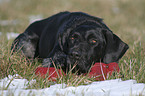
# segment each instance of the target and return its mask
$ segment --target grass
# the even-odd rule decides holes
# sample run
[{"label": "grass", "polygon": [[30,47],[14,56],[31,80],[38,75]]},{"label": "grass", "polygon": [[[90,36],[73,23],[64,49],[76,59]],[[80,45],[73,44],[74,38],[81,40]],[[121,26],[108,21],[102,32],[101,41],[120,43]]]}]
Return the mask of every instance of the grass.
[{"label": "grass", "polygon": [[[14,24],[9,24],[4,26],[0,24],[0,30],[3,34],[0,38],[0,78],[3,78],[9,75],[18,74],[25,78],[29,80],[33,79],[37,79],[37,83],[32,86],[29,86],[29,88],[44,88],[48,87],[52,84],[55,84],[51,80],[39,78],[35,76],[34,71],[38,66],[41,66],[41,63],[37,62],[37,60],[34,60],[34,62],[28,62],[24,56],[16,54],[12,56],[10,54],[10,47],[13,40],[7,40],[5,34],[8,32],[16,32],[21,33],[26,29],[29,24],[29,16],[32,15],[37,15],[42,14],[44,18],[45,18],[54,14],[58,12],[67,10],[70,11],[82,11],[92,15],[104,18],[104,22],[110,27],[115,34],[116,34],[125,42],[131,47],[120,61],[119,65],[120,67],[120,73],[112,73],[114,74],[106,79],[122,78],[122,80],[126,80],[131,79],[137,80],[138,83],[145,83],[145,71],[144,73],[145,67],[145,31],[145,17],[144,11],[145,7],[145,1],[143,0],[88,0],[51,0],[24,0],[26,1],[20,0],[10,0],[9,2],[5,2],[2,4],[0,4],[0,20],[18,20],[20,24],[12,25]],[[77,86],[82,84],[86,84],[86,82],[92,82],[95,80],[81,75],[79,76],[70,72],[70,73],[63,77],[60,77],[60,79],[56,80],[56,83],[66,83],[68,87],[69,86]]]}]

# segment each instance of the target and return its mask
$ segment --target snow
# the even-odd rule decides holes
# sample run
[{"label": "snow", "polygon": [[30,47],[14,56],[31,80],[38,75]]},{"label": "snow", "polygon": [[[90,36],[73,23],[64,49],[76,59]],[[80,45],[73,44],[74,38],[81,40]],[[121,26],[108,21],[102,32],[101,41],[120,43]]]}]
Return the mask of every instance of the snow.
[{"label": "snow", "polygon": [[[13,25],[17,25],[21,23],[21,20],[17,19],[13,19],[15,20],[0,20],[0,26],[4,26]],[[30,15],[28,18],[30,24],[36,21],[42,20],[43,18],[44,17],[40,14],[36,15]],[[2,1],[0,0],[0,4]]]},{"label": "snow", "polygon": [[30,16],[29,17],[29,22],[30,24],[36,21],[38,21],[44,18],[43,17],[42,15],[32,15]]},{"label": "snow", "polygon": [[16,25],[20,23],[20,21],[15,19],[16,20],[0,20],[0,25],[3,26],[12,25]]},{"label": "snow", "polygon": [[[9,32],[8,32],[7,31],[6,36],[8,40],[13,39],[14,39],[21,33]],[[0,36],[4,33],[0,32]]]},{"label": "snow", "polygon": [[16,38],[19,34],[20,33],[9,32],[5,35],[7,35],[7,38],[8,40]]},{"label": "snow", "polygon": [[4,2],[9,2],[11,0],[0,0],[0,4],[2,4]]},{"label": "snow", "polygon": [[[30,95],[39,96],[75,96],[123,96],[138,95],[140,94],[145,95],[145,84],[141,83],[138,83],[134,80],[129,80],[123,81],[120,79],[109,80],[103,81],[97,81],[87,85],[81,85],[77,87],[69,86],[71,87],[66,87],[66,84],[58,84],[52,85],[48,88],[40,89],[26,89],[29,83],[31,86],[31,84],[37,82],[34,80],[28,81],[25,79],[23,79],[17,74],[13,76],[9,75],[9,76],[5,78],[0,80],[0,96],[6,96],[10,94],[16,96],[22,95],[25,96],[32,96]],[[3,89],[7,87],[8,86],[7,90]],[[20,79],[18,79],[19,77]]]},{"label": "snow", "polygon": [[[30,83],[31,85],[32,82],[36,82],[37,81],[33,80],[29,82],[29,81],[26,80],[28,79],[16,79],[22,77],[17,74],[14,75],[13,76],[9,75],[9,76],[5,78],[0,80],[0,88],[5,88],[9,85],[8,90],[11,89],[23,89],[28,87],[26,86]],[[10,83],[10,85],[8,84]]]},{"label": "snow", "polygon": [[113,7],[112,9],[113,13],[117,14],[120,13],[120,9],[117,7]]}]

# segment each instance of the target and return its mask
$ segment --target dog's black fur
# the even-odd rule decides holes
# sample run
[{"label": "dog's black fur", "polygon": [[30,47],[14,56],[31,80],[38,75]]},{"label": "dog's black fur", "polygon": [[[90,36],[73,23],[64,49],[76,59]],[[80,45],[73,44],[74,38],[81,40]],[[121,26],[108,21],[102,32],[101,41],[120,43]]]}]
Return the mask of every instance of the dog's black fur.
[{"label": "dog's black fur", "polygon": [[53,66],[53,62],[57,65],[59,65],[65,70],[72,66],[76,63],[76,68],[80,73],[84,73],[88,71],[91,65],[95,62],[104,62],[102,63],[118,62],[120,58],[124,55],[127,49],[129,48],[127,44],[122,41],[119,37],[112,33],[112,32],[104,23],[101,18],[96,17],[88,15],[88,14],[80,12],[61,12],[46,19],[32,23],[25,31],[25,32],[19,35],[14,41],[11,48],[13,52],[20,50],[27,57],[31,59],[38,57],[43,59],[43,65],[46,66]]}]

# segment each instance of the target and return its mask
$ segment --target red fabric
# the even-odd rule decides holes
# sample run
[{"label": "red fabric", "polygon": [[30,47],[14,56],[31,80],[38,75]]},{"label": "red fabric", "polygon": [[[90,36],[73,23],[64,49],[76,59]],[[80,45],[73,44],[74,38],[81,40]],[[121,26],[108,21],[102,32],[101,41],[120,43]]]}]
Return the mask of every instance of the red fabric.
[{"label": "red fabric", "polygon": [[96,80],[105,80],[107,76],[112,74],[113,71],[115,71],[119,72],[119,67],[117,63],[115,62],[107,64],[101,63],[95,63],[91,69],[88,75],[91,77],[93,76]]},{"label": "red fabric", "polygon": [[[105,80],[107,76],[112,74],[113,71],[115,71],[119,72],[119,67],[117,63],[115,62],[107,64],[101,63],[95,63],[88,74],[89,77],[93,77],[97,80]],[[49,76],[48,79],[53,79],[51,80],[55,81],[57,77],[58,79],[60,75],[61,76],[65,75],[64,72],[63,72],[59,69],[56,70],[55,68],[51,67],[50,66],[49,71],[47,67],[38,67],[35,72],[36,75],[40,75],[41,77],[45,78],[45,75],[48,75]]]},{"label": "red fabric", "polygon": [[65,76],[64,72],[63,72],[59,69],[55,69],[54,67],[50,67],[48,71],[48,67],[39,67],[35,70],[35,74],[40,76],[44,78],[45,78],[45,75],[48,75],[48,79],[50,79],[54,81],[57,79],[55,78],[58,78],[62,76],[63,76],[63,73]]}]

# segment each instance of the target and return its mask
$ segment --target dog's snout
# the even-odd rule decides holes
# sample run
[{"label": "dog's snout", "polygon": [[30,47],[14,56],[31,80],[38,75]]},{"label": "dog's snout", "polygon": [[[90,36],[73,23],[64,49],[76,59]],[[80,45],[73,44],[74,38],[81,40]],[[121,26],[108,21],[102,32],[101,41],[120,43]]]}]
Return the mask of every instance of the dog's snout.
[{"label": "dog's snout", "polygon": [[71,53],[70,51],[70,56],[74,58],[79,59],[80,57],[80,53],[76,51],[72,51]]}]

